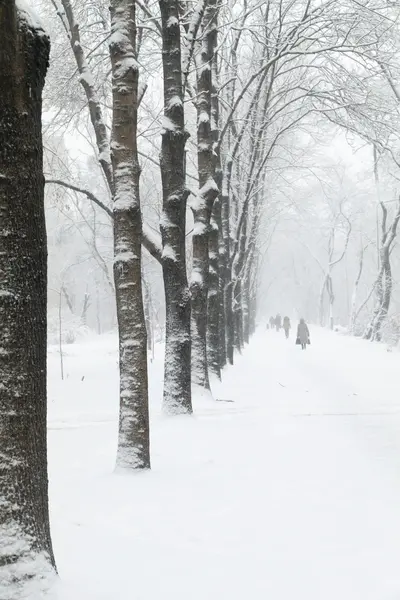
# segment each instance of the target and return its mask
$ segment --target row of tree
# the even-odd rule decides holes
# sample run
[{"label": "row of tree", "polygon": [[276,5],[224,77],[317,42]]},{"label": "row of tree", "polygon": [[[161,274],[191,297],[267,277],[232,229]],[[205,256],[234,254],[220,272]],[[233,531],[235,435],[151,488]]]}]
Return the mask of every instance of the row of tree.
[{"label": "row of tree", "polygon": [[[315,120],[328,119],[365,137],[373,135],[377,115],[370,107],[371,90],[365,85],[365,71],[373,62],[382,78],[389,72],[379,64],[396,29],[395,16],[390,4],[383,7],[379,2],[278,0],[264,3],[254,2],[227,7],[216,0],[183,3],[162,1],[157,5],[129,2],[111,3],[111,22],[109,27],[106,1],[94,6],[83,1],[51,0],[43,5],[53,27],[51,4],[59,21],[63,66],[57,61],[57,82],[62,72],[70,90],[71,75],[81,89],[70,104],[57,87],[57,97],[50,92],[53,113],[49,127],[82,123],[82,110],[86,105],[90,128],[88,133],[100,165],[98,190],[105,181],[104,200],[72,179],[50,176],[47,181],[76,191],[105,210],[112,220],[114,232],[114,283],[120,339],[121,400],[119,465],[143,468],[150,465],[149,451],[146,327],[142,285],[143,269],[139,241],[161,266],[165,297],[165,357],[164,410],[172,414],[192,412],[191,383],[210,389],[210,373],[219,377],[224,364],[233,364],[235,348],[240,351],[255,327],[259,273],[262,256],[260,245],[267,217],[267,229],[280,209],[269,203],[271,173],[285,168],[286,143]],[[140,201],[140,156],[160,170],[160,235],[154,229],[157,223],[142,226],[144,211]],[[321,322],[326,294],[332,311],[334,299],[331,270],[342,258],[334,256],[336,227],[332,228],[320,299]],[[159,74],[163,74],[163,98],[159,100]],[[69,44],[71,53],[66,61],[64,42]],[[347,216],[341,211],[337,218],[345,224]],[[140,151],[136,140],[145,138]]]},{"label": "row of tree", "polygon": [[[112,278],[98,244],[97,223],[77,201],[72,205],[73,218],[81,214],[92,234],[91,248],[115,299],[119,335],[120,415],[117,466],[127,469],[150,468],[148,393],[148,308],[153,290],[144,277],[149,254],[160,266],[165,296],[165,335],[164,410],[170,414],[192,413],[192,383],[210,390],[210,373],[219,377],[225,364],[233,364],[235,349],[240,351],[255,329],[261,272],[274,227],[287,208],[274,201],[274,185],[287,171],[300,137],[326,121],[369,142],[381,159],[397,164],[399,96],[394,75],[398,36],[395,6],[381,0],[282,0],[239,2],[230,7],[216,0],[160,0],[158,5],[139,0],[42,0],[43,15],[54,40],[52,65],[45,99],[46,179],[48,190],[61,188],[86,199],[92,211],[101,210],[113,229]],[[0,235],[0,316],[1,322],[0,523],[3,543],[0,566],[8,576],[6,597],[19,598],[21,585],[30,584],[54,568],[48,523],[46,451],[46,241],[44,232],[41,123],[41,93],[48,60],[49,40],[19,1],[0,0],[0,26],[6,42],[0,56],[1,88],[1,141],[0,209],[4,226]],[[329,299],[331,325],[334,305],[333,270],[346,254],[353,227],[342,200],[333,209],[320,297],[321,320],[325,318],[324,297]],[[390,222],[385,202],[380,203],[383,214],[379,271],[375,285],[379,304],[371,322],[370,338],[376,338],[390,301],[391,277],[390,258],[400,212]],[[80,170],[71,164],[92,148],[99,168],[89,186],[80,181]],[[146,205],[142,201],[144,168],[160,171],[154,187],[161,197]],[[67,161],[54,150],[60,131],[65,132]],[[59,297],[74,306],[67,287],[59,288]],[[150,211],[160,209],[159,224]]]}]

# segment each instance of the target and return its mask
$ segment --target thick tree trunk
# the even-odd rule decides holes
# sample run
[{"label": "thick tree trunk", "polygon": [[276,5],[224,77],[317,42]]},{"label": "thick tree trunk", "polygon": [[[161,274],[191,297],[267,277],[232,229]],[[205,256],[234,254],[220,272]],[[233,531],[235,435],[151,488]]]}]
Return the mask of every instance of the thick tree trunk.
[{"label": "thick tree trunk", "polygon": [[175,0],[159,0],[162,25],[162,51],[164,82],[164,118],[160,162],[163,196],[163,212],[161,222],[162,246],[163,244],[162,259],[166,307],[166,326],[164,379],[164,411],[170,414],[192,413],[191,393],[191,338],[190,323],[191,315],[190,292],[188,286],[186,270],[186,209],[188,194],[185,183],[185,146],[188,135],[184,126],[184,112],[181,61],[181,41],[179,17],[179,2]]},{"label": "thick tree trunk", "polygon": [[137,122],[139,69],[135,57],[136,29],[134,0],[111,0],[111,27],[110,50],[112,69],[113,116],[112,135],[112,159],[114,190],[114,276],[116,295],[119,339],[120,399],[119,433],[117,459],[117,468],[141,469],[150,467],[147,358],[147,340],[142,293],[141,266],[141,250],[142,228],[139,187],[140,172],[137,149]]},{"label": "thick tree trunk", "polygon": [[43,597],[56,572],[50,534],[48,511],[46,368],[47,248],[44,209],[44,183],[42,159],[41,100],[49,53],[49,41],[42,30],[35,28],[28,13],[16,9],[14,0],[0,0],[0,33],[1,37],[0,72],[0,349],[0,598],[13,599]]}]

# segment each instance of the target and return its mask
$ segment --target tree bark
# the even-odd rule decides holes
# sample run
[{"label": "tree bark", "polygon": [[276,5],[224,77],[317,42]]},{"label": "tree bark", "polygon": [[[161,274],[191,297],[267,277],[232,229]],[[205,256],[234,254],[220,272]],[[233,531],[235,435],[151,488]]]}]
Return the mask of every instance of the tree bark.
[{"label": "tree bark", "polygon": [[199,188],[198,197],[192,207],[194,217],[193,248],[193,263],[191,289],[192,304],[192,375],[194,383],[210,390],[208,371],[207,350],[207,309],[209,286],[209,243],[211,228],[211,217],[214,202],[218,195],[218,189],[214,179],[215,171],[211,122],[211,103],[212,81],[211,65],[213,53],[213,42],[211,33],[210,18],[212,14],[209,6],[205,18],[207,27],[203,34],[202,46],[197,71],[197,97],[196,101],[197,115],[197,149]]},{"label": "tree bark", "polygon": [[208,352],[208,363],[210,371],[220,379],[221,375],[221,368],[226,364],[225,333],[225,312],[220,310],[223,299],[220,275],[220,232],[222,231],[221,214],[222,173],[221,156],[221,150],[219,145],[220,121],[217,54],[218,40],[218,25],[219,3],[217,2],[213,8],[211,24],[212,28],[211,37],[212,49],[211,72],[211,132],[213,144],[214,166],[214,179],[219,192],[215,200],[212,213],[209,243],[209,254],[210,258],[209,273],[208,332],[207,346]]},{"label": "tree bark", "polygon": [[209,371],[220,379],[221,377],[221,367],[224,363],[221,364],[220,347],[220,323],[221,319],[220,312],[219,250],[219,229],[218,224],[219,220],[218,215],[220,212],[220,203],[218,198],[214,205],[214,213],[212,217],[209,241],[209,282],[208,305],[207,309],[208,317],[207,346],[207,352]]},{"label": "tree bark", "polygon": [[191,335],[190,326],[191,314],[190,293],[188,285],[186,269],[186,210],[188,194],[185,183],[185,146],[188,135],[185,131],[181,60],[181,39],[179,17],[179,2],[175,0],[159,0],[162,26],[162,53],[164,88],[164,117],[160,161],[163,196],[163,209],[161,223],[162,247],[162,262],[166,307],[166,325],[163,408],[166,413],[173,414],[192,413],[191,393]]},{"label": "tree bark", "polygon": [[119,339],[120,399],[119,433],[117,457],[117,467],[135,469],[150,468],[148,392],[147,349],[147,338],[142,295],[141,252],[142,227],[139,184],[140,172],[137,149],[137,121],[139,68],[135,57],[136,45],[136,25],[135,4],[134,0],[111,0],[111,37],[109,41],[112,70],[113,113],[111,153],[114,191],[113,219],[114,231],[114,277],[116,296]]},{"label": "tree bark", "polygon": [[226,348],[228,364],[233,365],[234,363],[234,356],[235,334],[235,326],[233,306],[233,298],[234,282],[229,280],[225,287],[224,300],[224,305],[226,316]]},{"label": "tree bark", "polygon": [[46,375],[47,249],[44,209],[44,188],[41,123],[42,93],[49,58],[49,40],[42,30],[33,24],[30,16],[12,0],[0,0],[0,29],[1,41],[0,64],[0,310],[0,544],[0,597],[14,599],[42,596],[48,589],[56,572],[50,533],[48,504]]},{"label": "tree bark", "polygon": [[226,357],[228,364],[233,365],[234,355],[234,332],[233,309],[233,284],[231,280],[231,271],[230,267],[231,253],[230,222],[230,202],[229,193],[232,170],[232,163],[228,156],[225,168],[222,182],[221,205],[221,220],[220,243],[219,253],[220,265],[220,286],[222,290],[221,305],[221,310],[225,315],[225,332],[224,339],[226,346]]}]

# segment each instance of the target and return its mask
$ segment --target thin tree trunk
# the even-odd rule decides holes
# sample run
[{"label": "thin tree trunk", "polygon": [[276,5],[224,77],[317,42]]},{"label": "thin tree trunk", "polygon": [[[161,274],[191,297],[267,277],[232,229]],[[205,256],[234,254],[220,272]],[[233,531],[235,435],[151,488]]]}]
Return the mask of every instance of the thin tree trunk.
[{"label": "thin tree trunk", "polygon": [[35,29],[26,13],[16,8],[15,0],[0,0],[0,29],[1,41],[0,64],[0,219],[1,223],[0,242],[0,446],[0,598],[23,598],[44,597],[55,576],[55,565],[50,534],[48,503],[46,366],[47,252],[44,207],[44,188],[41,123],[42,91],[48,64],[49,41],[42,30]]},{"label": "thin tree trunk", "polygon": [[149,287],[146,281],[144,274],[142,274],[143,293],[144,301],[144,310],[146,326],[147,336],[147,345],[148,353],[153,354],[153,333],[152,320],[151,301],[151,297]]},{"label": "thin tree trunk", "polygon": [[234,330],[234,343],[237,350],[241,352],[243,348],[243,320],[242,297],[242,282],[240,278],[237,278],[234,284],[233,299]]},{"label": "thin tree trunk", "polygon": [[139,69],[135,57],[136,33],[135,2],[131,0],[111,0],[111,27],[110,50],[112,69],[113,116],[112,135],[112,159],[114,190],[114,276],[116,295],[119,338],[120,400],[119,432],[117,458],[117,467],[135,469],[150,468],[148,394],[147,351],[147,339],[142,296],[141,267],[141,250],[142,228],[139,187],[140,172],[137,149],[137,122]]},{"label": "thin tree trunk", "polygon": [[243,289],[242,313],[243,319],[243,342],[248,345],[250,337],[250,276],[251,275],[247,274],[244,282]]},{"label": "thin tree trunk", "polygon": [[359,266],[352,294],[351,303],[351,307],[349,329],[350,333],[354,334],[356,324],[357,314],[357,310],[356,305],[357,301],[358,289],[362,274],[363,270],[364,260],[364,251],[365,249],[361,246],[359,262]]},{"label": "thin tree trunk", "polygon": [[212,28],[211,41],[213,49],[211,64],[211,132],[213,144],[214,166],[214,179],[218,189],[218,196],[215,200],[211,220],[211,226],[209,244],[210,266],[210,282],[208,312],[209,317],[208,338],[207,344],[208,350],[208,362],[210,371],[220,379],[221,375],[221,368],[226,364],[225,331],[225,314],[221,307],[223,297],[220,274],[220,254],[221,209],[222,175],[221,156],[219,143],[219,126],[220,118],[219,101],[217,52],[218,40],[218,24],[219,2],[217,1],[214,8],[211,22]]},{"label": "thin tree trunk", "polygon": [[233,365],[234,363],[235,328],[234,318],[233,303],[233,295],[234,283],[233,281],[229,281],[225,288],[224,299],[224,305],[226,317],[226,347],[228,364]]},{"label": "thin tree trunk", "polygon": [[191,339],[190,322],[191,316],[190,293],[188,286],[186,270],[186,209],[188,194],[185,183],[185,146],[188,135],[184,126],[184,113],[181,60],[181,41],[179,17],[179,2],[175,0],[159,0],[162,25],[162,53],[164,84],[164,118],[160,162],[163,196],[163,212],[161,222],[162,246],[163,244],[162,259],[166,307],[166,324],[163,407],[165,412],[171,414],[192,413],[191,390]]},{"label": "thin tree trunk", "polygon": [[191,287],[192,303],[192,374],[193,382],[205,388],[210,390],[208,371],[207,348],[207,322],[208,296],[210,279],[209,274],[209,245],[211,229],[211,219],[214,202],[218,195],[219,191],[214,178],[215,172],[211,118],[212,73],[211,66],[214,48],[214,33],[212,23],[212,18],[215,1],[210,0],[204,20],[207,28],[203,31],[203,37],[201,51],[198,61],[197,76],[197,97],[196,101],[197,117],[197,150],[199,187],[198,198],[192,207],[194,217],[193,246],[193,262]]},{"label": "thin tree trunk", "polygon": [[[209,240],[209,256],[210,260],[209,267],[209,283],[208,306],[207,310],[208,315],[207,349],[209,371],[220,378],[221,374],[220,339],[220,299],[219,276],[219,232],[217,223],[218,219],[213,215],[211,223],[211,228]],[[219,201],[218,198],[214,205],[214,211],[219,211]]]},{"label": "thin tree trunk", "polygon": [[233,365],[234,359],[234,330],[233,307],[233,285],[230,266],[231,256],[230,215],[230,199],[229,194],[232,169],[232,162],[228,156],[223,175],[221,201],[221,222],[220,245],[220,270],[221,286],[223,293],[221,303],[221,310],[225,315],[225,328],[226,356],[228,364]]}]

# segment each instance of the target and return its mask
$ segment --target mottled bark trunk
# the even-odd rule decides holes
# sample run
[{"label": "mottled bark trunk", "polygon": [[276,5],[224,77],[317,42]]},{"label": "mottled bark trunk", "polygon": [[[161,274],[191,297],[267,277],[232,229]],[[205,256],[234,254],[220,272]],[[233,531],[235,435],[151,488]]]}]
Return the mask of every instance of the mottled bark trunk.
[{"label": "mottled bark trunk", "polygon": [[242,307],[243,329],[243,342],[248,345],[250,337],[250,277],[251,276],[247,275],[244,281],[242,297]]},{"label": "mottled bark trunk", "polygon": [[382,333],[382,326],[387,316],[390,306],[393,282],[392,281],[392,274],[390,260],[390,254],[388,246],[381,249],[381,269],[376,287],[377,291],[377,300],[375,309],[371,321],[364,334],[364,338],[373,341],[381,341]]},{"label": "mottled bark trunk", "polygon": [[206,28],[203,32],[202,46],[197,69],[197,96],[196,100],[197,118],[197,149],[199,188],[198,197],[192,207],[194,218],[194,228],[192,240],[193,246],[193,262],[191,287],[192,303],[192,377],[195,384],[210,389],[209,384],[207,352],[207,340],[208,318],[207,307],[210,278],[209,273],[209,247],[211,228],[211,217],[214,202],[218,195],[218,188],[214,179],[215,167],[211,122],[211,108],[212,76],[211,65],[213,54],[213,40],[211,19],[214,2],[210,3],[205,16]]},{"label": "mottled bark trunk", "polygon": [[357,275],[356,277],[352,294],[350,315],[349,328],[349,332],[354,335],[356,325],[357,315],[357,310],[356,306],[358,293],[358,289],[363,270],[364,260],[364,248],[361,248],[359,260],[359,265]]},{"label": "mottled bark trunk", "polygon": [[135,2],[131,0],[111,0],[111,26],[110,51],[112,71],[113,118],[112,131],[112,160],[114,191],[114,271],[119,339],[120,401],[119,433],[117,457],[117,467],[133,469],[150,468],[147,357],[147,339],[143,305],[141,275],[141,250],[142,228],[139,187],[140,172],[137,149],[137,122],[139,69],[135,57],[136,31]]},{"label": "mottled bark trunk", "polygon": [[232,275],[230,265],[231,242],[230,235],[230,202],[229,193],[232,168],[232,162],[228,159],[225,168],[222,183],[221,206],[221,221],[220,244],[219,255],[220,253],[220,285],[223,292],[221,302],[221,312],[223,311],[225,318],[224,322],[225,326],[225,333],[224,337],[226,346],[226,357],[228,364],[233,365],[234,355],[234,332],[233,309],[233,290]]},{"label": "mottled bark trunk", "polygon": [[50,534],[48,508],[46,369],[47,249],[44,209],[44,183],[42,159],[41,100],[49,53],[49,40],[40,29],[34,29],[29,16],[17,9],[13,0],[0,0],[0,33],[1,37],[0,70],[0,346],[0,549],[0,598],[18,599],[44,596],[56,572]]},{"label": "mottled bark trunk", "polygon": [[242,295],[242,282],[240,278],[235,281],[233,294],[234,294],[233,304],[234,326],[234,344],[236,349],[241,352],[243,348],[243,318]]},{"label": "mottled bark trunk", "polygon": [[219,141],[220,132],[219,127],[219,93],[217,59],[218,33],[218,11],[219,5],[217,1],[213,7],[211,41],[213,50],[211,64],[211,132],[213,145],[214,165],[214,178],[218,191],[218,196],[215,200],[211,220],[211,225],[209,245],[210,265],[210,281],[208,311],[209,324],[208,329],[208,362],[210,371],[219,378],[221,378],[221,369],[226,362],[224,313],[221,309],[221,302],[223,298],[221,294],[220,267],[220,258],[219,254],[221,223],[222,168]]},{"label": "mottled bark trunk", "polygon": [[144,309],[147,337],[147,346],[148,352],[153,358],[154,351],[153,346],[153,342],[154,336],[153,336],[151,296],[149,286],[146,281],[144,276],[142,272],[142,285],[143,289]]},{"label": "mottled bark trunk", "polygon": [[166,326],[164,379],[164,397],[163,404],[165,412],[171,414],[192,413],[191,390],[191,338],[190,323],[191,315],[190,292],[188,286],[186,270],[186,209],[188,194],[185,183],[185,146],[188,135],[185,129],[181,61],[181,41],[179,17],[179,2],[175,0],[159,0],[162,25],[162,53],[164,84],[164,118],[160,162],[163,196],[163,210],[161,222],[162,246],[163,244],[162,259],[166,307]]},{"label": "mottled bark trunk", "polygon": [[250,295],[250,304],[249,325],[249,333],[251,337],[255,332],[256,330],[257,306],[257,296],[255,291],[252,291]]},{"label": "mottled bark trunk", "polygon": [[224,302],[224,306],[226,317],[226,348],[228,364],[233,365],[234,363],[234,355],[235,333],[235,328],[233,306],[233,294],[234,282],[230,281],[225,285]]},{"label": "mottled bark trunk", "polygon": [[[208,307],[207,311],[208,315],[207,349],[209,370],[220,379],[221,375],[220,338],[220,300],[219,277],[219,241],[218,218],[216,214],[212,217],[209,244],[209,284]],[[219,203],[218,199],[214,205],[214,213],[219,213]]]}]

